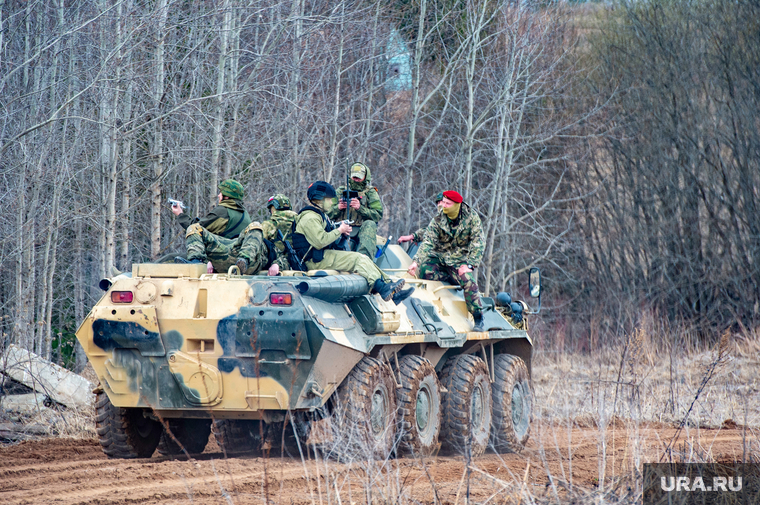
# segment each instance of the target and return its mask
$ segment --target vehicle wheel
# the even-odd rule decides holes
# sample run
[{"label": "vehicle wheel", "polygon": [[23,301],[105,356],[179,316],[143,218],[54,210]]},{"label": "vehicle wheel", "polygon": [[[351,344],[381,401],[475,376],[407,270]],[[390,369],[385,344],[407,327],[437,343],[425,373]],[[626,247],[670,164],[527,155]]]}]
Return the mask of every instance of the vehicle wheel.
[{"label": "vehicle wheel", "polygon": [[343,442],[341,449],[345,454],[345,449],[363,455],[369,455],[379,459],[388,458],[394,447],[396,428],[396,408],[397,404],[395,384],[389,367],[378,360],[370,357],[365,357],[355,366],[339,388],[337,408],[333,410],[340,437],[339,443]]},{"label": "vehicle wheel", "polygon": [[443,387],[448,391],[442,395],[442,418],[441,433],[442,449],[448,452],[465,454],[469,451],[472,457],[483,454],[488,444],[491,425],[491,409],[492,397],[490,381],[486,365],[478,356],[464,354],[450,358],[442,370],[440,380]]},{"label": "vehicle wheel", "polygon": [[507,354],[498,354],[494,359],[495,381],[493,385],[493,415],[492,442],[495,450],[500,453],[507,452],[518,452],[523,449],[529,437],[532,414],[532,395],[527,367],[521,358]]},{"label": "vehicle wheel", "polygon": [[[211,420],[207,419],[165,419],[167,425],[164,428],[157,450],[161,455],[175,455],[182,454],[186,451],[189,455],[193,455],[202,453],[207,444],[211,430]],[[171,432],[171,436],[166,430],[167,426]]]},{"label": "vehicle wheel", "polygon": [[250,453],[258,454],[261,452],[262,438],[262,433],[266,427],[259,424],[263,421],[247,420],[215,420],[213,426],[213,430],[217,443],[224,454],[229,455],[234,455]]},{"label": "vehicle wheel", "polygon": [[96,430],[103,452],[110,458],[147,458],[151,456],[158,445],[162,430],[161,424],[143,415],[144,409],[138,408],[125,408],[115,407],[104,392],[99,392],[96,397]]},{"label": "vehicle wheel", "polygon": [[404,453],[416,455],[431,455],[437,447],[441,423],[440,414],[440,387],[437,375],[434,368],[428,360],[419,356],[409,355],[399,359],[401,388],[397,390],[398,396],[398,412],[399,428],[402,432],[401,439],[401,448]]}]

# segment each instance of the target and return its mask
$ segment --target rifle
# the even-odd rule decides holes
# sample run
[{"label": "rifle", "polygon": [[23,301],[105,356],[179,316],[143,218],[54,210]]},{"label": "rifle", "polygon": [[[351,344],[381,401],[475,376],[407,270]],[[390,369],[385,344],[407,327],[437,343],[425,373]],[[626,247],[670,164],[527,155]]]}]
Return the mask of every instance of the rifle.
[{"label": "rifle", "polygon": [[[337,239],[335,243],[338,250],[351,251],[351,237],[341,234],[339,238]],[[341,224],[345,223],[351,225],[355,221],[348,220],[343,220],[333,224],[337,229]]]},{"label": "rifle", "polygon": [[288,259],[291,269],[296,270],[302,271],[304,272],[308,270],[301,258],[297,254],[290,243],[287,241],[279,228],[277,231],[277,237],[283,244],[285,248]]}]

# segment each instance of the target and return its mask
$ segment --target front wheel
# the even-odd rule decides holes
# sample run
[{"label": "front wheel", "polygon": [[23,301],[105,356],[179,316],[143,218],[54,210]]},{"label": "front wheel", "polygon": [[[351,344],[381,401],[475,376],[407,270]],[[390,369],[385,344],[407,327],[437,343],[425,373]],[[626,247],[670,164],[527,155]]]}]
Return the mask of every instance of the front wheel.
[{"label": "front wheel", "polygon": [[493,418],[492,441],[495,450],[500,453],[507,452],[518,452],[523,449],[529,437],[532,414],[532,396],[527,368],[523,360],[519,357],[507,354],[498,354],[494,360],[494,367],[495,381],[493,385]]},{"label": "front wheel", "polygon": [[402,451],[409,454],[426,456],[431,454],[437,449],[441,421],[440,416],[440,385],[434,368],[427,359],[414,355],[406,355],[399,360],[401,387],[398,391],[399,416],[399,428],[402,432],[401,439],[401,447]]},{"label": "front wheel", "polygon": [[101,391],[96,395],[96,430],[103,452],[110,458],[118,458],[129,459],[150,457],[158,446],[162,431],[162,426],[159,422],[144,416],[145,409],[139,408],[125,408],[115,407],[110,401],[107,395]]},{"label": "front wheel", "polygon": [[338,427],[339,438],[342,443],[341,453],[349,450],[356,455],[368,455],[380,459],[388,457],[394,448],[396,431],[396,410],[397,404],[395,384],[389,367],[375,358],[365,356],[353,369],[341,385],[338,392],[338,404],[332,413]]},{"label": "front wheel", "polygon": [[464,354],[449,358],[441,373],[440,382],[448,392],[442,395],[442,423],[441,430],[442,448],[447,452],[464,454],[468,452],[474,457],[484,453],[488,445],[492,415],[491,408],[492,396],[490,380],[485,362],[477,356]]}]

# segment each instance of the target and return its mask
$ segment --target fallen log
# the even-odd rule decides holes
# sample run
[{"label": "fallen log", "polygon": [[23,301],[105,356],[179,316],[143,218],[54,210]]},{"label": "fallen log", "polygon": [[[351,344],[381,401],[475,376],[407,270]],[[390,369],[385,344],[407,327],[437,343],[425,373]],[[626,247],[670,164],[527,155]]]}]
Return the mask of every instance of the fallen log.
[{"label": "fallen log", "polygon": [[9,395],[0,397],[0,408],[5,411],[27,415],[32,415],[49,410],[44,404],[47,397],[41,393],[28,393],[30,394]]},{"label": "fallen log", "polygon": [[93,385],[81,376],[65,369],[40,357],[32,352],[11,344],[6,350],[0,363],[0,371],[6,375],[38,392],[46,395],[56,402],[71,408],[85,408],[93,405],[95,397],[92,393]]}]

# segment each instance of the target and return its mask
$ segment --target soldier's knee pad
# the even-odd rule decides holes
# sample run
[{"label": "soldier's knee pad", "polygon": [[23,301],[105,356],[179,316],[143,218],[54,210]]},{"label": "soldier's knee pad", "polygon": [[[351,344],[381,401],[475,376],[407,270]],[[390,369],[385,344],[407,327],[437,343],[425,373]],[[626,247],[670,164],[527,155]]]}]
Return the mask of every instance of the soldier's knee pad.
[{"label": "soldier's knee pad", "polygon": [[187,228],[186,233],[186,238],[187,238],[193,235],[202,235],[202,232],[204,228],[198,223],[194,223]]}]

